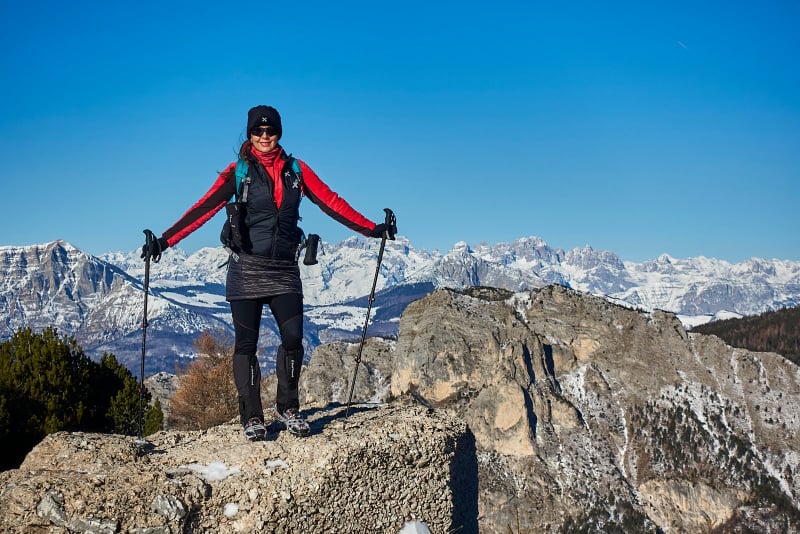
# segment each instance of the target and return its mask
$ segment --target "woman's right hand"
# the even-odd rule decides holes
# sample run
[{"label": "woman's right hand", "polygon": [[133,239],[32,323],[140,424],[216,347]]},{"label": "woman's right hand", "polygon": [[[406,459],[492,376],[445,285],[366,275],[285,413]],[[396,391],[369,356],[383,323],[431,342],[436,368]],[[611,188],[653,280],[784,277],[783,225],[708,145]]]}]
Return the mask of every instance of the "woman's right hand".
[{"label": "woman's right hand", "polygon": [[143,245],[141,255],[140,257],[146,261],[151,258],[156,263],[160,260],[162,252],[168,248],[169,246],[166,240],[162,237],[156,238],[152,231],[146,228],[144,231],[146,238],[145,244]]}]

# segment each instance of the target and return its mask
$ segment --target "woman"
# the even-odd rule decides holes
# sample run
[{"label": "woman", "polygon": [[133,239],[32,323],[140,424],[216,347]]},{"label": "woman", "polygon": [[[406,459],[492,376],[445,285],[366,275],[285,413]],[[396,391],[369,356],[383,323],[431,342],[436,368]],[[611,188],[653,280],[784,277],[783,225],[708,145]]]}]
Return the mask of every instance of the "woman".
[{"label": "woman", "polygon": [[[310,428],[299,412],[298,383],[303,357],[303,311],[302,288],[297,258],[303,234],[298,226],[300,200],[305,195],[331,217],[364,236],[393,238],[396,230],[393,224],[376,224],[359,213],[327,186],[306,163],[289,156],[279,143],[282,133],[281,119],[277,110],[270,106],[259,105],[248,110],[247,137],[239,150],[239,162],[233,162],[223,171],[205,195],[158,239],[146,229],[147,240],[142,250],[142,257],[158,261],[163,250],[175,245],[205,223],[234,197],[244,204],[240,221],[241,238],[225,244],[231,252],[226,281],[226,299],[230,304],[235,333],[233,372],[238,395],[240,416],[246,438],[251,441],[266,439],[266,428],[260,393],[261,374],[256,355],[259,328],[264,304],[268,305],[278,326],[281,340],[276,359],[278,382],[273,418],[281,422],[291,434],[307,436]],[[242,168],[246,162],[247,173],[237,190],[237,167]]]}]

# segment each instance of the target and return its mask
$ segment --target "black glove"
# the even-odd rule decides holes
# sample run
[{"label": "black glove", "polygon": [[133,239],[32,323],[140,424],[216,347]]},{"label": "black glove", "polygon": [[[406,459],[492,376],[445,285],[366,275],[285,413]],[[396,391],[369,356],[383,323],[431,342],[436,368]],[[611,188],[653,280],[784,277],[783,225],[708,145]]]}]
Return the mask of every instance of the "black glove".
[{"label": "black glove", "polygon": [[142,246],[141,258],[146,260],[149,258],[156,263],[161,259],[161,253],[169,247],[167,241],[162,237],[156,238],[152,231],[148,229],[144,231],[146,238],[145,244]]},{"label": "black glove", "polygon": [[381,238],[385,237],[390,240],[394,240],[397,232],[397,227],[393,224],[380,223],[376,225],[374,229],[370,232],[370,237]]}]

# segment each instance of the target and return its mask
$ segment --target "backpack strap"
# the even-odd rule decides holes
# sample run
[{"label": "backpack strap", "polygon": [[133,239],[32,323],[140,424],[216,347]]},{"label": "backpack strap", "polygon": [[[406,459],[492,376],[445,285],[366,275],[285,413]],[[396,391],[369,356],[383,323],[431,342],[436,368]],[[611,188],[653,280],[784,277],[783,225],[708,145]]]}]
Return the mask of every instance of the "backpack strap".
[{"label": "backpack strap", "polygon": [[[237,162],[235,174],[236,180],[236,187],[234,196],[231,199],[231,201],[237,201],[246,202],[250,182],[250,178],[248,177],[249,165],[246,159],[240,157]],[[243,189],[242,187],[242,183],[244,183]]]},{"label": "backpack strap", "polygon": [[[251,180],[248,175],[249,165],[245,158],[239,157],[237,162],[235,171],[236,183],[235,195],[231,199],[231,201],[238,201],[246,203],[249,186]],[[302,172],[298,160],[289,154],[286,158],[290,163],[292,171],[302,186]]]},{"label": "backpack strap", "polygon": [[290,154],[284,156],[286,161],[290,162],[290,168],[293,173],[298,181],[302,193],[302,187],[303,181],[302,176],[302,172],[301,168],[297,159]]}]

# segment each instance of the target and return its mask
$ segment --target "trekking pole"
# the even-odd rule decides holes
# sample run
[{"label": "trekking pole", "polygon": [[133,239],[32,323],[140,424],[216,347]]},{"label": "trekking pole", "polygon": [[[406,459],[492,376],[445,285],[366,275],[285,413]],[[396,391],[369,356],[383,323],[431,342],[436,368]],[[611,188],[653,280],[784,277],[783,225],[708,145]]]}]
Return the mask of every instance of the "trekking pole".
[{"label": "trekking pole", "polygon": [[377,261],[377,265],[370,294],[368,300],[368,305],[365,322],[362,331],[358,353],[356,359],[355,367],[347,404],[345,418],[348,418],[356,379],[359,366],[365,341],[371,308],[373,303],[376,286],[389,228],[393,228],[396,224],[396,219],[392,211],[388,208],[384,208],[385,214],[385,223],[387,228],[382,237]]},{"label": "trekking pole", "polygon": [[[139,398],[139,420],[138,437],[141,438],[143,433],[143,426],[144,410],[143,406],[144,388],[145,359],[146,347],[146,333],[148,325],[147,316],[147,308],[149,288],[150,262],[151,256],[148,252],[145,257],[144,292],[144,306],[142,324],[142,344],[141,348],[142,352],[141,359],[140,377]],[[146,246],[148,250],[152,250],[152,242],[155,238],[154,234],[149,230],[145,230],[146,240]]]}]

